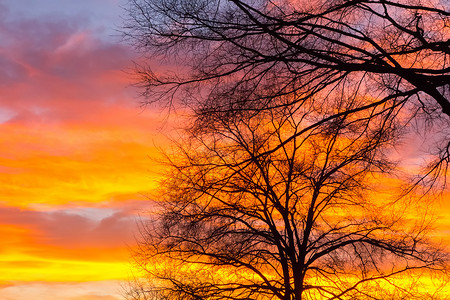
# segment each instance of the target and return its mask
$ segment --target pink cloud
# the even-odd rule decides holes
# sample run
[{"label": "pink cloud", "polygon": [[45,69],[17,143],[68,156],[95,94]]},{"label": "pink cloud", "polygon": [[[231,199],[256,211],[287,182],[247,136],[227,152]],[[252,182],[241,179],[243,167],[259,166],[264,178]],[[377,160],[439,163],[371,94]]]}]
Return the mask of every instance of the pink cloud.
[{"label": "pink cloud", "polygon": [[116,42],[100,37],[98,32],[86,27],[86,20],[73,17],[68,19],[58,18],[49,20],[27,19],[19,19],[15,20],[5,17],[0,20],[0,93],[0,107],[15,111],[11,122],[23,122],[28,120],[41,121],[64,121],[68,114],[73,118],[81,117],[87,113],[105,109],[115,103],[127,107],[136,107],[135,92],[127,87],[130,81],[124,71],[131,66],[132,52],[129,48]]},{"label": "pink cloud", "polygon": [[[124,209],[96,208],[80,208],[64,210],[44,211],[37,211],[8,207],[0,207],[0,224],[24,229],[21,233],[10,231],[16,238],[6,236],[0,243],[0,252],[21,249],[22,252],[43,257],[60,257],[84,259],[91,259],[92,253],[84,253],[79,249],[113,249],[122,249],[121,255],[127,255],[127,247],[134,244],[133,235],[136,229],[136,216],[131,208]],[[124,259],[127,257],[118,257],[114,255],[99,254],[106,260]],[[27,236],[21,239],[17,239],[17,235],[25,234]],[[49,248],[55,248],[56,251],[49,251]]]}]

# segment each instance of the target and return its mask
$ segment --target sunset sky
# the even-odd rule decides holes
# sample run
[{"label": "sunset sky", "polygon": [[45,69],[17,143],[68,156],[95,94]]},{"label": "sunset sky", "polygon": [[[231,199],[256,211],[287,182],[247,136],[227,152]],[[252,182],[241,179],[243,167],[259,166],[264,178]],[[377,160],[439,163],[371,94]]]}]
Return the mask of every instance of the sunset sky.
[{"label": "sunset sky", "polygon": [[[137,89],[131,86],[132,80],[129,72],[138,56],[131,47],[122,42],[118,30],[126,0],[0,0],[0,237],[0,299],[14,300],[49,299],[78,300],[108,300],[121,299],[124,283],[133,276],[129,249],[133,247],[136,230],[136,220],[148,206],[160,172],[157,164],[158,150],[164,144],[165,116],[159,107],[140,108]],[[438,220],[440,234],[450,245],[450,197],[443,193]],[[411,160],[418,154],[412,150]]]},{"label": "sunset sky", "polygon": [[152,158],[156,157],[162,121],[158,110],[139,108],[138,92],[130,86],[131,80],[127,72],[136,58],[132,49],[120,42],[119,28],[124,0],[0,0],[0,236],[0,299],[121,299],[122,281],[131,277],[129,247],[133,246],[137,215],[145,208],[149,194],[154,186],[158,171]]}]

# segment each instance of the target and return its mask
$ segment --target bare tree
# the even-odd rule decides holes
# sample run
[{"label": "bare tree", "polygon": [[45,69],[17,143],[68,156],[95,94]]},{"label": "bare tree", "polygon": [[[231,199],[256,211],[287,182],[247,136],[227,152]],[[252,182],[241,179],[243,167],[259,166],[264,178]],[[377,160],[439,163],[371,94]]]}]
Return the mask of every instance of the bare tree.
[{"label": "bare tree", "polygon": [[[450,90],[450,14],[448,2],[443,0],[275,0],[131,0],[125,25],[125,36],[154,61],[163,56],[169,64],[182,65],[188,69],[174,72],[154,72],[144,65],[138,69],[148,102],[178,98],[195,108],[199,121],[210,113],[222,112],[225,116],[249,110],[271,109],[274,105],[272,98],[283,95],[291,95],[286,106],[309,98],[326,99],[333,90],[344,86],[353,88],[353,93],[372,99],[342,114],[371,110],[375,106],[395,106],[403,100],[403,111],[397,115],[405,128],[414,124],[427,134],[431,127],[438,128],[440,139],[434,142],[433,152],[436,158],[425,172],[434,180],[447,173],[450,156],[450,104],[449,100]],[[331,114],[322,116],[323,122],[342,115]]]},{"label": "bare tree", "polygon": [[442,249],[433,246],[427,239],[430,228],[426,214],[415,222],[407,212],[411,207],[406,203],[380,199],[374,188],[374,175],[381,172],[385,176],[395,167],[383,151],[395,138],[397,131],[395,114],[399,109],[377,107],[370,118],[363,114],[344,115],[312,127],[323,114],[350,110],[362,103],[341,98],[327,99],[328,106],[315,106],[317,99],[290,106],[281,105],[285,100],[280,97],[276,108],[224,119],[222,114],[210,115],[209,126],[193,127],[189,133],[189,141],[180,143],[178,152],[171,156],[170,173],[163,185],[164,190],[152,221],[142,223],[140,247],[135,254],[137,264],[144,277],[148,276],[150,286],[137,288],[142,294],[155,293],[162,299],[439,299],[437,290],[424,289],[422,283],[436,272],[445,272],[446,256]]},{"label": "bare tree", "polygon": [[154,212],[152,220],[142,224],[142,240],[135,256],[138,267],[153,282],[148,286],[141,282],[131,295],[136,299],[333,299],[439,299],[438,288],[425,293],[422,284],[436,272],[445,273],[446,253],[426,239],[431,228],[427,213],[412,219],[410,211],[421,206],[407,203],[407,197],[395,200],[383,199],[373,188],[377,173],[386,177],[396,170],[390,150],[411,127],[421,130],[440,128],[434,142],[435,159],[415,183],[418,187],[427,180],[433,182],[446,174],[450,157],[449,12],[447,3],[436,0],[391,1],[387,0],[247,0],[130,0],[129,17],[125,25],[125,36],[154,63],[163,61],[163,67],[154,72],[149,66],[137,66],[147,103],[155,101],[171,105],[178,98],[195,114],[186,134],[188,141],[180,142],[177,154],[168,157],[171,172],[163,184],[162,198],[158,201],[160,212]]}]

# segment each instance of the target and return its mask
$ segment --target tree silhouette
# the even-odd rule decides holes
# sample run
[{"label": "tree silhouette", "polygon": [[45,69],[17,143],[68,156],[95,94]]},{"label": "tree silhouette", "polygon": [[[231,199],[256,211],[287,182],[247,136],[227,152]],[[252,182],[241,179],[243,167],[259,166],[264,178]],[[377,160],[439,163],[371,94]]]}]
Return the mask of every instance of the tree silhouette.
[{"label": "tree silhouette", "polygon": [[[321,0],[315,1],[293,0],[131,0],[124,35],[154,63],[163,62],[156,71],[145,65],[136,67],[146,103],[157,102],[171,105],[180,100],[193,114],[193,123],[186,126],[185,141],[178,141],[178,151],[168,158],[171,173],[167,175],[156,211],[151,213],[151,221],[141,223],[142,240],[135,255],[137,266],[150,281],[138,282],[128,295],[132,299],[431,299],[440,297],[438,292],[424,290],[422,279],[437,273],[445,274],[446,253],[426,239],[431,227],[427,213],[412,215],[421,206],[404,198],[392,199],[381,197],[376,188],[376,176],[387,178],[397,169],[391,150],[412,127],[424,131],[439,128],[434,140],[434,159],[414,186],[432,184],[446,174],[450,158],[449,47],[449,8],[435,0],[392,1],[382,0]],[[414,191],[409,190],[409,197],[414,198]]]},{"label": "tree silhouette", "polygon": [[[248,110],[273,108],[272,98],[283,95],[291,95],[289,103],[303,101],[310,97],[324,99],[336,88],[343,86],[353,89],[354,93],[373,99],[352,110],[369,112],[375,106],[396,106],[401,101],[404,110],[398,116],[406,129],[412,125],[428,134],[432,124],[440,134],[433,150],[436,159],[427,171],[437,177],[446,173],[450,156],[450,107],[449,96],[450,10],[445,1],[433,0],[349,0],[320,0],[316,1],[290,0],[269,1],[211,0],[131,0],[128,12],[129,17],[125,24],[125,36],[138,48],[155,61],[158,57],[166,59],[168,63],[188,67],[182,71],[156,72],[144,65],[138,68],[147,102],[181,99],[195,108],[200,120],[209,113],[222,112],[226,115]],[[341,117],[329,115],[322,118]]]},{"label": "tree silhouette", "polygon": [[137,286],[131,299],[143,299],[147,295],[157,295],[154,299],[427,299],[439,299],[437,291],[423,290],[422,275],[428,278],[432,272],[445,272],[446,255],[443,250],[433,246],[426,238],[430,229],[426,214],[414,222],[408,212],[408,204],[400,201],[382,200],[374,191],[374,175],[378,173],[388,174],[394,166],[383,151],[395,135],[395,115],[391,110],[377,109],[371,119],[353,115],[334,119],[308,130],[310,124],[329,111],[349,110],[348,100],[336,99],[332,104],[329,98],[327,107],[313,107],[316,101],[309,101],[310,106],[291,105],[225,119],[219,113],[209,127],[191,128],[189,142],[181,142],[177,153],[172,157],[163,192],[151,221],[142,223],[140,246],[135,255],[138,267],[154,286]]}]

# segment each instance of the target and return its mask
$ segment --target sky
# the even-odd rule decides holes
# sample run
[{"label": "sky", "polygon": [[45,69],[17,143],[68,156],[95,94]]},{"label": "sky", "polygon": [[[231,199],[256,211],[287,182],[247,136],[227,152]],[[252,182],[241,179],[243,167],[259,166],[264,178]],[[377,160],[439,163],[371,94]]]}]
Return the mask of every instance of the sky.
[{"label": "sky", "polygon": [[[157,108],[139,106],[138,91],[132,87],[132,77],[129,72],[134,60],[139,59],[132,48],[121,41],[118,31],[126,0],[0,0],[0,237],[0,299],[13,300],[19,299],[106,300],[121,299],[127,280],[133,277],[130,252],[134,244],[137,218],[146,212],[161,169],[155,161],[165,140],[163,133],[165,118]],[[445,241],[450,245],[450,201],[442,201],[438,224]]]},{"label": "sky", "polygon": [[125,0],[0,0],[0,237],[0,299],[52,299],[75,300],[100,299],[104,300],[121,299],[123,283],[133,275],[130,265],[130,250],[133,246],[136,232],[136,219],[145,209],[159,173],[155,160],[160,146],[162,117],[156,109],[139,107],[138,92],[131,86],[131,77],[128,72],[137,56],[132,49],[120,40],[119,28]]}]

